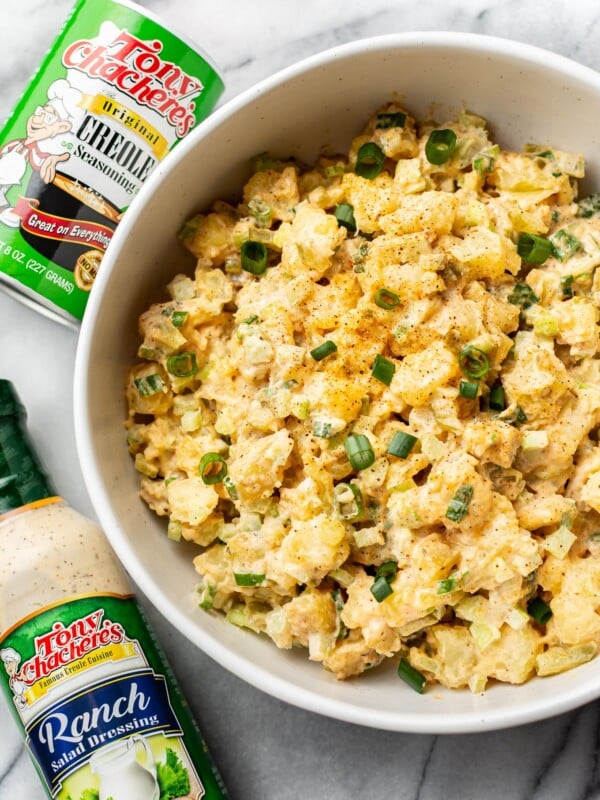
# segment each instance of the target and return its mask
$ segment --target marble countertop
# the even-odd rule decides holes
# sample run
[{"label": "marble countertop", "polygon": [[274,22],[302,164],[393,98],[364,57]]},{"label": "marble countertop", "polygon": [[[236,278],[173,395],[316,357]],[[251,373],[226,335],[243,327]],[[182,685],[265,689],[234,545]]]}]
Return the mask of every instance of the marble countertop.
[{"label": "marble countertop", "polygon": [[[600,797],[600,702],[553,719],[508,731],[464,736],[419,736],[366,729],[319,716],[282,703],[241,682],[196,649],[142,598],[145,606],[201,726],[234,800],[294,800],[301,797],[332,800],[367,797],[371,800],[494,800],[499,797],[523,800],[592,800]],[[142,0],[142,4],[196,41],[219,62],[227,84],[225,100],[294,61],[340,43],[394,31],[447,30],[489,33],[540,45],[600,70],[600,10],[595,0],[547,0],[543,5],[533,0],[370,0],[329,0],[327,4],[314,0],[258,0],[252,3],[230,0],[208,3],[190,0]],[[74,442],[71,386],[77,334],[35,313],[0,292],[0,376],[14,381],[29,412],[30,428],[44,461],[64,495],[83,512],[94,518],[94,511],[83,485]],[[7,115],[71,7],[71,0],[4,0],[0,14],[1,45],[0,50],[0,120]],[[5,704],[0,701],[0,800],[37,800],[45,796]]]}]

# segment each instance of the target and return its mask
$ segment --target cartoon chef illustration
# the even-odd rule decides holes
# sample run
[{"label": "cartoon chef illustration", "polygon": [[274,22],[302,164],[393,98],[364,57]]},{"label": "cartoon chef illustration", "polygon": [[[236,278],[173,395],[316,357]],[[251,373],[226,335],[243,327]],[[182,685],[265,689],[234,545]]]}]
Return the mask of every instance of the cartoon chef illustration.
[{"label": "cartoon chef illustration", "polygon": [[27,707],[27,701],[24,696],[27,686],[19,676],[19,667],[21,660],[19,653],[13,647],[8,647],[0,650],[0,658],[4,665],[5,670],[9,676],[9,686],[13,694],[15,703],[18,709],[22,709]]},{"label": "cartoon chef illustration", "polygon": [[7,197],[8,190],[22,182],[28,163],[39,173],[42,180],[46,183],[52,182],[55,176],[57,165],[70,157],[68,151],[56,152],[48,152],[44,149],[50,146],[48,141],[71,131],[73,127],[72,119],[77,116],[79,104],[82,96],[80,91],[71,86],[66,79],[58,79],[50,86],[48,92],[48,100],[44,106],[38,106],[27,120],[25,137],[8,142],[0,151],[0,222],[13,227],[18,227],[20,220],[11,207]]}]

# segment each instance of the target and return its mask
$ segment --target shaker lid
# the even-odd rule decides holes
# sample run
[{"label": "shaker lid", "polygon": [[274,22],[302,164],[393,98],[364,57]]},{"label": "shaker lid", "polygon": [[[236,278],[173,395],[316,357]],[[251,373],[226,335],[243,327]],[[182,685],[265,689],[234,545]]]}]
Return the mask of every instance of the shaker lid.
[{"label": "shaker lid", "polygon": [[33,502],[49,497],[55,496],[56,492],[39,459],[30,438],[25,424],[26,412],[11,382],[0,378],[0,516]]},{"label": "shaker lid", "polygon": [[0,417],[15,417],[22,420],[26,415],[25,409],[21,403],[12,383],[8,380],[4,379],[0,379]]}]

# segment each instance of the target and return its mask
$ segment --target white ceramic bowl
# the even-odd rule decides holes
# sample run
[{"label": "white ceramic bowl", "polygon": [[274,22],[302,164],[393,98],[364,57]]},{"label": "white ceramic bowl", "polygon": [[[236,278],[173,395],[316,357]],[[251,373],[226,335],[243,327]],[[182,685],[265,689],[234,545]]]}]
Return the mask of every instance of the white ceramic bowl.
[{"label": "white ceramic bowl", "polygon": [[252,88],[217,111],[159,167],[127,213],[109,249],[92,295],[80,336],[75,375],[75,420],[79,454],[86,484],[99,517],[120,559],[153,603],[189,639],[225,667],[253,685],[283,700],[325,715],[378,728],[419,732],[462,732],[500,728],[552,716],[600,696],[600,677],[598,660],[556,677],[532,680],[524,686],[494,685],[482,696],[431,688],[421,697],[399,681],[391,665],[354,680],[339,682],[302,653],[277,650],[270,641],[232,626],[195,608],[189,595],[196,582],[189,548],[167,540],[163,525],[138,498],[138,478],[126,448],[122,424],[125,414],[122,389],[125,372],[135,357],[138,342],[137,317],[151,302],[163,297],[163,287],[178,270],[194,270],[191,258],[178,246],[175,236],[181,224],[192,212],[206,208],[211,200],[237,194],[250,173],[249,158],[266,150],[311,161],[322,146],[345,149],[371,112],[396,92],[418,117],[428,111],[433,100],[439,104],[438,119],[464,105],[487,118],[499,143],[519,149],[530,140],[584,153],[588,160],[588,186],[600,187],[600,75],[550,52],[504,40],[458,33],[411,33],[359,41],[307,59]]}]

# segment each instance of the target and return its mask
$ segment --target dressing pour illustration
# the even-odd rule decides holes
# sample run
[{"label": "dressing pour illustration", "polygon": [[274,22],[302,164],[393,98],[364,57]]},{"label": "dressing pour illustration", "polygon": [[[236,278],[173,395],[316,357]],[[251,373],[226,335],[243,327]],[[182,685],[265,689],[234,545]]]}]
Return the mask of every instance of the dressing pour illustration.
[{"label": "dressing pour illustration", "polygon": [[[99,800],[149,800],[158,800],[160,792],[156,776],[156,764],[148,743],[142,737],[134,736],[130,738],[102,748],[93,755],[90,761],[91,771],[99,777]],[[143,762],[137,757],[140,750],[143,757]]]}]

